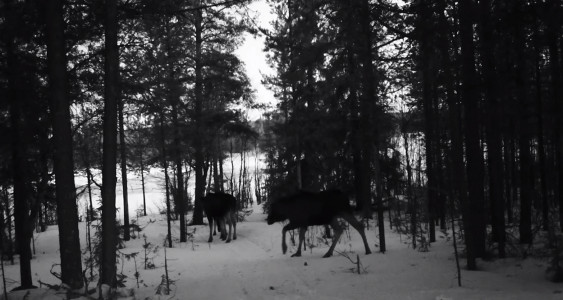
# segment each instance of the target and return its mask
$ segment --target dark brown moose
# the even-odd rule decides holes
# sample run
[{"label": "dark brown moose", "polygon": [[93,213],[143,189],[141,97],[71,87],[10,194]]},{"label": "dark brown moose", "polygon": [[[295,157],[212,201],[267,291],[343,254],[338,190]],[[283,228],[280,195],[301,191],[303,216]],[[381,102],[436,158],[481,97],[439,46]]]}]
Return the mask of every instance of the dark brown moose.
[{"label": "dark brown moose", "polygon": [[[236,230],[237,217],[236,208],[236,198],[230,194],[220,192],[216,193],[209,193],[202,199],[203,209],[208,219],[210,231],[208,242],[211,243],[213,240],[213,225],[215,221],[219,229],[221,240],[225,240],[228,244],[231,240],[232,229],[234,228],[232,236],[233,241],[237,239]],[[225,223],[229,225],[229,230],[227,235]]]},{"label": "dark brown moose", "polygon": [[306,231],[308,226],[317,225],[330,225],[334,231],[333,241],[328,251],[323,257],[331,257],[335,247],[343,231],[343,229],[338,220],[339,217],[346,221],[359,232],[363,240],[366,254],[370,254],[371,251],[368,245],[363,225],[354,217],[352,207],[350,206],[348,197],[342,192],[338,190],[327,190],[317,193],[302,191],[292,195],[274,200],[270,207],[267,222],[270,225],[274,223],[289,220],[289,223],[283,227],[282,246],[283,254],[287,252],[286,237],[286,231],[299,228],[299,243],[297,252],[291,256],[296,257],[301,256],[301,247],[303,243]]}]

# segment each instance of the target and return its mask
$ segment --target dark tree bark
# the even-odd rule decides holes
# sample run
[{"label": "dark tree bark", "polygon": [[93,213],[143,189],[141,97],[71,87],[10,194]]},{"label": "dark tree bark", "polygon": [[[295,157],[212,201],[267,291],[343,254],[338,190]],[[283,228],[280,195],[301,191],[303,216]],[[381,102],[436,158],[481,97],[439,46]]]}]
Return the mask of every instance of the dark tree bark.
[{"label": "dark tree bark", "polygon": [[[219,160],[218,164],[219,170],[219,174],[220,192],[224,192],[224,172],[223,168],[224,160],[222,155],[219,155]],[[219,153],[222,153],[222,151],[219,151]]]},{"label": "dark tree bark", "polygon": [[[49,181],[51,180],[51,176],[49,172],[50,162],[50,155],[52,154],[50,141],[49,140],[49,128],[45,128],[40,131],[38,141],[39,139],[39,151],[40,155],[39,164],[39,177],[40,179],[37,185],[37,190],[36,203],[33,205],[35,208],[38,221],[38,232],[44,232],[46,229],[46,227],[43,216],[42,206],[46,201],[48,195],[49,189]],[[49,126],[50,128],[54,126]]]},{"label": "dark tree bark", "polygon": [[186,212],[185,206],[184,191],[184,181],[182,167],[183,166],[182,159],[182,154],[180,140],[180,126],[178,118],[178,105],[179,99],[174,99],[172,107],[172,115],[174,130],[173,129],[174,135],[173,141],[174,143],[174,156],[176,171],[176,179],[177,183],[176,192],[175,198],[176,198],[177,211],[179,215],[180,223],[180,242],[187,242],[186,222],[185,218]]},{"label": "dark tree bark", "polygon": [[145,187],[145,163],[143,160],[143,149],[142,149],[139,154],[139,160],[141,164],[141,187],[143,190],[143,216],[147,217],[147,201]]},{"label": "dark tree bark", "polygon": [[[551,78],[550,86],[551,90],[551,100],[554,106],[557,116],[554,121],[555,129],[555,135],[554,137],[556,153],[556,168],[558,176],[557,182],[558,190],[557,190],[559,209],[559,221],[560,227],[563,231],[563,116],[563,106],[560,87],[561,85],[561,62],[559,50],[563,50],[563,41],[560,36],[561,32],[561,24],[560,15],[562,10],[560,1],[554,0],[548,2],[549,13],[548,47],[549,49],[549,66]],[[558,43],[561,43],[561,49],[558,49]]]},{"label": "dark tree bark", "polygon": [[20,280],[21,284],[20,289],[25,289],[34,287],[32,283],[32,277],[30,261],[32,257],[30,245],[31,239],[31,232],[29,229],[29,214],[31,197],[30,193],[31,189],[29,175],[29,167],[27,161],[27,137],[23,113],[23,105],[25,105],[25,99],[20,99],[20,90],[23,88],[17,75],[18,65],[16,51],[17,47],[13,33],[16,31],[16,13],[13,6],[13,2],[9,0],[4,0],[4,6],[7,28],[4,37],[7,62],[7,90],[9,105],[10,122],[12,135],[12,171],[13,181],[15,237],[20,257]]},{"label": "dark tree bark", "polygon": [[49,78],[50,104],[53,132],[54,158],[54,171],[56,178],[56,190],[61,266],[61,281],[73,289],[77,289],[83,287],[81,252],[78,225],[78,211],[76,201],[76,192],[74,180],[74,167],[70,111],[70,104],[68,93],[66,67],[67,67],[64,35],[63,0],[47,1],[46,17],[47,21],[47,51]]},{"label": "dark tree bark", "polygon": [[364,215],[371,205],[371,183],[372,173],[371,166],[373,161],[375,164],[375,175],[377,192],[375,202],[377,209],[380,252],[384,253],[386,251],[382,194],[383,187],[382,184],[381,171],[379,167],[380,162],[378,128],[372,126],[372,119],[376,119],[380,117],[378,108],[379,102],[376,88],[378,81],[374,70],[373,63],[374,54],[372,47],[373,40],[370,13],[370,5],[368,0],[360,0],[359,5],[359,48],[358,58],[362,67],[362,95],[360,99],[360,105],[361,109],[360,120],[361,128],[363,128],[362,145],[362,157],[363,161],[362,178],[362,192],[369,202],[364,202],[369,206],[364,208]]},{"label": "dark tree bark", "polygon": [[100,284],[106,284],[114,288],[116,284],[116,245],[117,233],[115,221],[116,221],[116,174],[117,152],[117,116],[119,93],[119,65],[118,32],[117,5],[117,0],[106,0],[105,5],[105,74],[104,78],[105,86],[105,99],[103,123],[103,159],[102,174],[103,178],[102,183],[102,247],[100,277]]},{"label": "dark tree bark", "polygon": [[219,163],[220,159],[219,158],[221,154],[219,144],[219,139],[218,136],[215,140],[213,148],[212,169],[213,167],[213,180],[214,192],[221,192],[222,188],[221,178],[219,172]]},{"label": "dark tree bark", "polygon": [[165,190],[166,204],[167,226],[167,235],[168,247],[171,248],[173,247],[171,233],[171,208],[169,187],[168,164],[166,152],[165,133],[164,117],[164,113],[161,113],[160,117],[161,143],[161,155],[165,178]]},{"label": "dark tree bark", "polygon": [[432,50],[430,46],[433,29],[431,25],[432,19],[432,14],[429,5],[425,0],[419,2],[419,24],[420,33],[419,37],[420,49],[420,58],[422,77],[422,98],[425,128],[424,131],[426,151],[426,166],[428,209],[429,242],[435,242],[435,228],[437,193],[437,182],[435,168],[439,167],[435,163],[436,149],[435,144],[436,142],[434,126],[435,119],[432,95],[432,78],[433,76],[430,64],[432,54]]},{"label": "dark tree bark", "polygon": [[507,177],[510,177],[509,183],[509,193],[507,193],[507,210],[506,208],[507,216],[507,220],[510,224],[514,222],[514,208],[517,203],[519,182],[517,168],[516,151],[515,124],[514,117],[509,116],[508,120],[509,126],[509,133],[507,139],[505,143],[505,148],[509,147],[508,148],[508,156],[504,159],[508,158],[509,160],[507,164],[508,171],[507,172]]},{"label": "dark tree bark", "polygon": [[204,197],[206,183],[204,173],[204,168],[205,160],[203,150],[203,127],[202,116],[203,112],[202,105],[203,100],[202,85],[202,42],[202,11],[197,9],[195,19],[195,91],[194,115],[195,127],[195,138],[194,142],[195,154],[195,177],[194,210],[192,221],[193,225],[203,225],[203,208],[200,200]]},{"label": "dark tree bark", "polygon": [[529,88],[528,79],[528,69],[526,66],[526,58],[524,52],[526,48],[525,34],[523,28],[524,24],[521,23],[524,9],[519,2],[513,2],[512,8],[513,17],[515,21],[514,27],[515,59],[522,63],[516,64],[515,77],[515,82],[517,89],[516,99],[518,104],[519,126],[519,136],[518,143],[519,149],[520,207],[520,221],[519,225],[520,243],[532,244],[532,197],[534,188],[532,159],[530,147],[530,131],[529,133],[530,122],[528,94]]},{"label": "dark tree bark", "polygon": [[[361,152],[361,161],[360,170],[361,174],[360,181],[360,194],[363,201],[362,206],[364,217],[369,217],[371,214],[371,195],[372,167],[373,161],[379,159],[373,157],[374,149],[374,138],[378,139],[373,133],[371,123],[374,116],[374,109],[377,98],[374,86],[375,82],[372,59],[372,43],[369,10],[367,1],[361,0],[357,8],[359,13],[358,17],[360,22],[359,27],[360,31],[358,35],[358,60],[361,67],[361,80],[360,107],[359,120]],[[383,195],[376,195],[376,200],[381,197]],[[378,214],[378,218],[383,216],[383,214]],[[383,248],[382,252],[386,251]]]},{"label": "dark tree bark", "polygon": [[180,87],[176,79],[173,63],[172,46],[171,48],[170,24],[167,24],[166,50],[168,54],[167,71],[168,75],[167,86],[167,95],[171,108],[173,143],[173,150],[172,154],[174,159],[175,171],[176,188],[174,196],[176,207],[175,207],[180,219],[180,242],[187,242],[186,221],[186,211],[184,193],[184,181],[182,168],[183,164],[183,154],[181,142],[181,131],[179,117],[179,112],[181,103],[180,94]]},{"label": "dark tree bark", "polygon": [[[347,99],[350,118],[349,124],[351,150],[354,177],[353,180],[354,188],[356,192],[356,206],[361,209],[366,201],[363,199],[365,195],[361,193],[363,178],[362,168],[361,145],[361,134],[359,118],[358,96],[357,67],[357,63],[356,56],[354,52],[354,42],[352,38],[346,40],[346,49],[345,51],[347,59],[347,71],[349,80],[348,84],[349,94]],[[351,32],[355,31],[355,23],[353,9],[347,15],[347,26]],[[349,36],[352,37],[351,33]]]},{"label": "dark tree bark", "polygon": [[124,110],[124,99],[118,99],[118,107],[119,129],[119,137],[120,141],[119,143],[121,168],[122,182],[123,205],[124,223],[123,225],[124,235],[123,239],[126,241],[130,240],[129,208],[128,202],[127,177],[127,171],[126,148],[127,150],[125,135],[123,110]]},{"label": "dark tree bark", "polygon": [[500,98],[498,97],[497,76],[494,63],[493,30],[491,19],[491,4],[490,0],[482,0],[479,2],[480,14],[480,27],[481,53],[484,90],[484,95],[487,109],[486,132],[488,153],[489,183],[489,190],[491,209],[493,238],[498,242],[498,251],[499,257],[504,258],[505,254],[506,229],[504,215],[504,197],[502,159],[502,140],[500,132]]},{"label": "dark tree bark", "polygon": [[[554,183],[557,187],[557,193],[559,208],[560,225],[563,232],[563,100],[561,97],[561,86],[563,83],[561,73],[563,69],[563,59],[559,58],[559,73],[553,81],[558,80],[559,87],[558,94],[553,96],[557,102],[555,103],[557,117],[555,126],[558,133],[558,135],[555,139],[555,148],[557,164],[557,175],[558,173],[557,181]],[[563,53],[563,38],[560,37],[563,23],[560,18],[556,17],[555,19],[560,21],[556,24],[557,28],[557,32],[559,32],[559,54]],[[563,8],[561,5],[556,5],[556,9],[554,12],[556,16],[560,15]]]},{"label": "dark tree bark", "polygon": [[143,145],[139,152],[140,167],[141,177],[142,190],[143,200],[143,216],[147,216],[146,203],[146,199],[145,182],[145,178],[144,174],[145,170],[143,153],[144,151],[144,147]]},{"label": "dark tree bark", "polygon": [[[543,108],[542,85],[542,53],[541,37],[539,28],[540,24],[539,25],[540,20],[535,20],[534,27],[535,77],[536,99],[536,116],[538,125],[537,129],[538,137],[538,166],[540,185],[540,194],[542,218],[542,229],[547,231],[550,227],[549,223],[549,206],[547,190],[546,164],[546,158],[544,134],[545,133],[544,126]],[[535,204],[539,204],[537,200]]]},{"label": "dark tree bark", "polygon": [[484,200],[483,173],[483,160],[479,137],[479,124],[481,124],[481,117],[478,109],[479,95],[477,91],[477,79],[475,67],[473,32],[473,12],[474,2],[471,0],[460,0],[459,8],[461,51],[461,57],[462,71],[461,69],[462,89],[461,93],[465,111],[465,138],[466,144],[468,192],[469,199],[463,209],[466,210],[465,217],[469,219],[467,223],[466,232],[467,254],[468,270],[476,270],[476,263],[475,258],[482,256],[485,250],[486,226]]},{"label": "dark tree bark", "polygon": [[[458,199],[462,207],[463,226],[467,229],[469,220],[468,211],[464,206],[468,204],[467,191],[467,185],[465,169],[462,132],[461,127],[461,110],[457,95],[452,67],[452,62],[449,51],[450,47],[450,27],[445,13],[446,5],[446,1],[440,0],[438,3],[438,15],[440,31],[438,35],[438,45],[440,54],[444,64],[443,68],[445,81],[446,101],[448,105],[448,124],[450,128],[450,133],[451,143],[448,155],[450,174],[454,175],[451,179],[451,202],[454,203],[454,199]],[[474,255],[469,255],[468,258],[474,259]]]},{"label": "dark tree bark", "polygon": [[26,148],[24,140],[26,135],[22,127],[24,126],[21,121],[21,101],[12,99],[17,99],[14,93],[9,96],[12,101],[10,109],[10,114],[12,130],[13,134],[12,139],[12,144],[13,150],[12,154],[13,176],[14,212],[15,234],[16,242],[20,256],[20,278],[21,284],[20,288],[24,289],[33,287],[30,261],[32,257],[30,245],[32,236],[29,229],[30,191],[31,191],[28,172],[26,152]]}]

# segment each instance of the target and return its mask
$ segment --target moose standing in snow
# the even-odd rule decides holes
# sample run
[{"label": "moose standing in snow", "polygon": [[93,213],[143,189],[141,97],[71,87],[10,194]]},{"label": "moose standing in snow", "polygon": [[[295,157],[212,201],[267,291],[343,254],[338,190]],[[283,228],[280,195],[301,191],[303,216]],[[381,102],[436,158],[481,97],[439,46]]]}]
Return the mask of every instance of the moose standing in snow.
[{"label": "moose standing in snow", "polygon": [[333,241],[328,251],[323,257],[331,257],[335,247],[343,231],[342,227],[337,219],[340,217],[345,220],[359,232],[363,240],[366,254],[371,253],[365,234],[363,225],[355,218],[347,196],[339,190],[328,190],[316,193],[301,191],[293,195],[281,198],[274,201],[270,207],[267,222],[270,225],[274,223],[289,220],[289,223],[283,227],[282,234],[282,250],[285,255],[287,250],[286,239],[286,231],[299,228],[299,243],[297,252],[291,256],[296,257],[301,256],[301,247],[303,243],[306,231],[308,226],[317,225],[331,225],[334,231]]},{"label": "moose standing in snow", "polygon": [[[209,193],[202,199],[203,209],[208,219],[210,231],[208,242],[211,243],[213,239],[214,220],[215,221],[220,232],[220,238],[228,243],[231,241],[231,235],[233,227],[234,229],[232,236],[233,241],[237,239],[236,230],[237,215],[236,210],[236,198],[229,194],[221,192]],[[229,230],[227,235],[225,223],[229,224]]]}]

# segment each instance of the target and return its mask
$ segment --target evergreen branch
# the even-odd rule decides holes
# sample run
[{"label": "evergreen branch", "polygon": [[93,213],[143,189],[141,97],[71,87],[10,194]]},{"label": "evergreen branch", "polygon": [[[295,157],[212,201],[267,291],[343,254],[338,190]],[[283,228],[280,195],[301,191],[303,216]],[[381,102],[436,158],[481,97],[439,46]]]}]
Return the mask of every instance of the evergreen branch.
[{"label": "evergreen branch", "polygon": [[397,28],[396,28],[382,20],[381,18],[377,18],[375,21],[377,22],[393,33],[394,33],[403,38],[413,39],[413,33],[411,32],[406,32]]},{"label": "evergreen branch", "polygon": [[181,14],[189,12],[211,8],[221,6],[230,6],[247,2],[251,0],[229,0],[221,2],[203,5],[191,7],[183,9],[173,10],[162,10],[148,11],[141,9],[143,11],[137,11],[134,9],[130,9],[122,7],[121,6],[121,10],[130,13],[134,15],[151,15],[166,14],[170,15]]},{"label": "evergreen branch", "polygon": [[373,4],[374,7],[380,9],[395,13],[412,15],[416,13],[412,8],[413,7],[408,7],[405,9],[401,8],[396,5],[392,5],[388,3],[384,3],[382,0],[378,0],[377,2]]}]

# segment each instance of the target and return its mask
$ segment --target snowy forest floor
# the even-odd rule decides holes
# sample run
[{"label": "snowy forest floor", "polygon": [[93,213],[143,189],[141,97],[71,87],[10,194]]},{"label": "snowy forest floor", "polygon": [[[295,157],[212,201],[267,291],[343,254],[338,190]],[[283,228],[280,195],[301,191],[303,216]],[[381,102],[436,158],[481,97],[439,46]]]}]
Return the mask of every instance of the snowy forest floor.
[{"label": "snowy forest floor", "polygon": [[[216,237],[213,243],[207,243],[208,226],[190,226],[189,231],[194,234],[188,243],[174,243],[174,248],[167,249],[169,276],[174,282],[171,295],[156,295],[156,289],[164,272],[164,251],[162,247],[166,232],[166,221],[164,215],[153,215],[140,218],[139,223],[144,228],[141,234],[147,236],[147,241],[160,247],[153,260],[155,268],[145,270],[143,264],[143,238],[131,239],[121,251],[125,253],[139,252],[136,258],[136,266],[139,272],[140,287],[138,289],[135,278],[135,261],[121,258],[117,273],[127,274],[126,285],[135,289],[135,299],[387,299],[562,299],[563,286],[546,281],[543,275],[549,262],[533,259],[505,259],[479,263],[483,271],[462,271],[462,287],[458,287],[451,241],[442,234],[438,234],[438,241],[431,246],[428,252],[419,252],[410,248],[404,237],[387,229],[387,252],[383,255],[376,246],[376,228],[372,227],[366,232],[373,254],[365,256],[360,236],[354,231],[344,234],[335,250],[348,254],[354,261],[358,252],[364,273],[357,275],[355,265],[347,258],[337,252],[332,258],[321,258],[328,248],[322,240],[313,236],[321,236],[321,228],[310,229],[307,236],[315,247],[307,249],[300,258],[291,258],[290,254],[297,249],[289,243],[289,254],[283,255],[281,251],[281,223],[269,226],[264,221],[265,217],[260,206],[253,206],[253,213],[237,226],[238,239],[227,244]],[[35,243],[36,253],[32,262],[34,280],[57,285],[57,279],[50,274],[51,266],[59,262],[57,227],[52,225],[47,231],[36,235]],[[8,279],[8,290],[18,285],[19,266],[5,265]],[[64,299],[62,295],[41,290],[32,292],[40,299]],[[22,299],[25,292],[20,291],[11,295],[8,299]],[[178,222],[174,222],[173,236],[179,236]],[[81,236],[84,237],[85,223],[80,223]]]},{"label": "snowy forest floor", "polygon": [[[548,259],[526,258],[508,258],[479,263],[480,271],[462,271],[462,287],[457,287],[457,277],[451,237],[440,232],[428,252],[420,252],[411,248],[407,237],[390,230],[386,221],[386,236],[387,252],[379,254],[377,231],[372,220],[366,234],[373,254],[365,255],[361,239],[354,229],[343,234],[332,258],[321,258],[329,247],[322,238],[322,228],[313,227],[307,232],[308,246],[302,257],[290,258],[297,248],[289,242],[289,253],[283,256],[281,248],[281,224],[267,225],[262,207],[255,204],[246,220],[237,224],[238,239],[228,244],[215,237],[213,243],[207,243],[209,231],[207,226],[190,226],[187,231],[192,234],[188,243],[179,243],[179,222],[173,222],[174,248],[167,248],[169,278],[174,281],[170,295],[157,295],[156,291],[164,274],[164,242],[166,235],[166,216],[157,214],[163,205],[163,173],[155,168],[146,176],[147,201],[149,215],[136,220],[143,229],[139,238],[128,241],[121,253],[129,254],[138,252],[134,260],[120,255],[117,271],[126,275],[126,287],[134,289],[136,299],[371,299],[563,299],[563,285],[550,282],[543,277],[549,263]],[[52,266],[60,263],[57,226],[49,226],[46,232],[34,234],[35,254],[31,263],[34,283],[39,287],[41,282],[56,285],[61,283],[51,273]],[[67,299],[63,293],[49,290],[44,285],[42,290],[11,292],[8,299]],[[142,203],[142,195],[138,173],[129,176],[129,200],[130,214],[135,220],[135,211]],[[8,291],[19,284],[19,267],[17,259],[15,265],[5,264]],[[151,261],[156,267],[144,270],[144,236],[151,245],[159,245]],[[86,249],[86,224],[82,221],[79,225],[82,248]],[[357,274],[355,265],[340,252],[355,260],[358,253],[362,266],[362,274]],[[82,195],[79,203],[80,211],[85,211],[87,195]],[[77,189],[82,189],[86,179],[78,176]],[[118,182],[118,206],[122,205],[120,183]],[[139,273],[139,288],[135,277],[135,268]],[[96,280],[89,283],[90,288],[96,287]],[[94,196],[99,200],[99,191],[94,191]],[[59,271],[56,265],[52,271]]]}]

